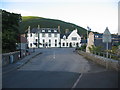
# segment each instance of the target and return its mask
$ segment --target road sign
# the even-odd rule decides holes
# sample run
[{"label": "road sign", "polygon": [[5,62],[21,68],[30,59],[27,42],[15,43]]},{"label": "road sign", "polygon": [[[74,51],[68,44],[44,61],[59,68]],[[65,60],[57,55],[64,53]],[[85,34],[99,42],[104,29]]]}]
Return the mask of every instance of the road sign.
[{"label": "road sign", "polygon": [[111,34],[109,30],[107,29],[109,28],[106,28],[103,34],[103,42],[106,43],[111,42]]}]

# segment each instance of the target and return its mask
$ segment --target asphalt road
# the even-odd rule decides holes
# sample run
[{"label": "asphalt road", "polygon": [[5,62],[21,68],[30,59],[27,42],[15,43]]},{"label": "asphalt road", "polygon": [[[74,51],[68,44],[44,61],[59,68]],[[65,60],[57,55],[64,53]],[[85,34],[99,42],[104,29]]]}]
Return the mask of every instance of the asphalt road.
[{"label": "asphalt road", "polygon": [[3,84],[2,82],[3,88],[117,88],[118,86],[118,73],[114,71],[107,70],[104,68],[94,63],[87,60],[81,56],[74,52],[74,48],[52,48],[50,49],[38,49],[44,54],[39,55],[31,60],[29,62],[19,69],[11,72],[7,74],[3,75]]}]

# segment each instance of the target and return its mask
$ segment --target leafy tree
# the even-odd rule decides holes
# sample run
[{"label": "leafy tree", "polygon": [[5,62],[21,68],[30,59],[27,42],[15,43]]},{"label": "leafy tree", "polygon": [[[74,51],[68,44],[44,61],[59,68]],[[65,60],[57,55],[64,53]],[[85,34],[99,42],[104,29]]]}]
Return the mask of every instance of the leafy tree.
[{"label": "leafy tree", "polygon": [[19,41],[18,40],[18,34],[20,34],[19,31],[19,24],[21,20],[21,15],[19,14],[11,13],[4,10],[2,10],[2,51],[5,52],[15,51],[16,49],[16,43],[21,42]]}]

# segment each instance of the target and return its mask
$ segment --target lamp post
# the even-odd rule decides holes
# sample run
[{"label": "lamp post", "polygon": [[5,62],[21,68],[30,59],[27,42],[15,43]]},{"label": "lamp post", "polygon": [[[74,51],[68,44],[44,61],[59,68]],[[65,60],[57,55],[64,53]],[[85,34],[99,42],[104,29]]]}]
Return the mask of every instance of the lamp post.
[{"label": "lamp post", "polygon": [[88,28],[87,33],[87,40],[88,38],[88,31],[91,31],[91,28],[87,26],[87,30]]}]

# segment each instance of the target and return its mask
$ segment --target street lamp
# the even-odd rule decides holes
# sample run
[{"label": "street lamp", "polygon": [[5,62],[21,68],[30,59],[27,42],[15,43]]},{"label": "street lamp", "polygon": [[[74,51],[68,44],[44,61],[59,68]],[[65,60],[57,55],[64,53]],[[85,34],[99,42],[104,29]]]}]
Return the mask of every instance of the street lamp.
[{"label": "street lamp", "polygon": [[91,31],[91,28],[87,26],[87,30],[88,28],[87,33],[87,40],[88,38],[88,31]]}]

